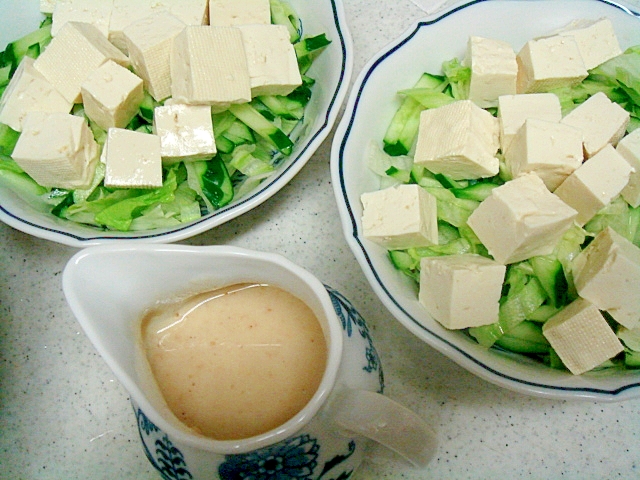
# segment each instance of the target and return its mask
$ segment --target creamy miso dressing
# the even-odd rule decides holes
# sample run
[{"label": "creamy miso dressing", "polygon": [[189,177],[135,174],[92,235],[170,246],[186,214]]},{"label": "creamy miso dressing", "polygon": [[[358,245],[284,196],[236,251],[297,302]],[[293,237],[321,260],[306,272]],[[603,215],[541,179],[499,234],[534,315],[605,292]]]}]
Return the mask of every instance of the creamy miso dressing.
[{"label": "creamy miso dressing", "polygon": [[271,430],[289,420],[305,406],[316,392],[324,372],[326,361],[326,344],[322,329],[312,310],[295,296],[275,286],[246,283],[198,294],[176,303],[162,305],[147,314],[142,321],[142,341],[150,367],[163,397],[176,417],[192,429],[208,437],[223,440],[247,438]]}]

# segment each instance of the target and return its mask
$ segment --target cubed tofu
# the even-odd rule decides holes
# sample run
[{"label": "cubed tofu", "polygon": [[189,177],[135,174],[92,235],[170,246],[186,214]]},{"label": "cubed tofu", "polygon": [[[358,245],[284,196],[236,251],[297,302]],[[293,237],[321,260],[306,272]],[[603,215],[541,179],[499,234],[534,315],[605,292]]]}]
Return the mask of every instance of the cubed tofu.
[{"label": "cubed tofu", "polygon": [[592,157],[609,143],[616,147],[618,141],[623,137],[630,120],[630,114],[618,104],[611,101],[603,92],[598,92],[590,97],[583,103],[579,105],[564,117],[561,122],[582,130],[584,149],[586,158]]},{"label": "cubed tofu", "polygon": [[109,30],[109,40],[123,52],[128,53],[127,44],[124,33],[125,28],[132,23],[154,14],[165,12],[171,13],[187,25],[208,25],[208,0],[113,0],[113,7]]},{"label": "cubed tofu", "polygon": [[438,244],[437,213],[436,198],[420,186],[413,184],[403,184],[376,191],[362,194],[361,199],[363,205],[362,224],[364,237],[389,249],[400,249]]},{"label": "cubed tofu", "polygon": [[80,22],[67,22],[48,46],[34,62],[34,68],[40,72],[62,95],[68,102],[79,102],[81,98],[81,85],[90,73],[109,59],[125,67],[129,67],[129,59],[109,42],[105,36],[93,25]]},{"label": "cubed tofu", "polygon": [[233,26],[255,24],[271,24],[271,17],[270,4],[269,0],[209,0],[209,14],[210,24],[214,26]]},{"label": "cubed tofu", "polygon": [[174,38],[185,28],[185,23],[177,17],[168,12],[165,11],[153,14],[136,21],[124,28],[123,33],[132,66],[134,70],[144,81],[145,88],[156,101],[162,101],[171,95],[170,55]]},{"label": "cubed tofu", "polygon": [[535,172],[543,181],[549,190],[553,191],[574,171],[583,164],[582,134],[580,130],[561,123],[535,119],[527,119],[514,138],[505,155],[505,163],[513,178],[525,173]]},{"label": "cubed tofu", "polygon": [[54,8],[55,8],[56,0],[40,0],[40,12],[44,14],[49,15],[53,14]]},{"label": "cubed tofu", "polygon": [[598,234],[595,238],[572,262],[572,271],[577,292],[582,297],[588,300],[600,309],[606,311],[619,323],[627,328],[632,329],[640,327],[640,248],[608,227]]},{"label": "cubed tofu", "polygon": [[516,94],[516,85],[518,69],[515,52],[509,43],[494,39],[475,36],[470,36],[468,43],[465,62],[471,69],[471,75],[469,91],[469,99],[482,108],[496,107],[499,95],[511,95]]},{"label": "cubed tofu", "polygon": [[584,299],[578,298],[544,323],[543,328],[543,333],[566,367],[575,375],[579,375],[594,368],[623,351],[623,346],[597,307]]},{"label": "cubed tofu", "polygon": [[72,103],[64,98],[33,66],[34,60],[29,57],[24,57],[7,86],[0,99],[0,123],[4,123],[16,131],[22,131],[22,125],[25,117],[28,113],[33,111],[69,113],[72,107]]},{"label": "cubed tofu", "polygon": [[575,39],[577,44],[586,68],[590,70],[610,59],[622,53],[614,28],[610,19],[605,17],[595,20],[582,19],[573,21],[558,32],[557,34],[571,36]]},{"label": "cubed tofu", "polygon": [[496,156],[499,146],[499,121],[489,113],[468,100],[461,100],[438,108],[423,110],[420,116],[420,123],[414,158],[415,165],[422,166],[432,172],[445,174],[455,179],[472,179],[495,176],[499,170],[499,161]]},{"label": "cubed tofu", "polygon": [[187,26],[174,39],[171,57],[171,87],[173,99],[178,103],[211,105],[215,112],[228,108],[230,104],[245,103],[251,101],[251,84],[242,35],[240,29],[233,27]]},{"label": "cubed tofu", "polygon": [[105,162],[106,168],[104,183],[105,187],[128,188],[154,188],[162,186],[162,162],[160,152],[160,139],[157,135],[116,128],[110,128],[107,133],[107,137],[103,149],[102,158]]},{"label": "cubed tofu", "polygon": [[285,96],[301,85],[302,81],[295,51],[291,43],[288,29],[282,25],[263,25],[256,24],[239,26],[242,35],[247,61],[251,85],[251,93],[253,97],[263,95],[280,95]]},{"label": "cubed tofu", "polygon": [[83,83],[81,88],[83,102],[86,115],[102,129],[107,130],[112,127],[125,128],[138,112],[144,97],[143,80],[129,70],[112,61],[107,61],[91,73]]},{"label": "cubed tofu", "polygon": [[108,38],[111,13],[113,6],[113,0],[57,0],[52,15],[51,35],[56,36],[63,25],[70,21],[89,23],[93,25],[106,37]]},{"label": "cubed tofu", "polygon": [[617,152],[624,157],[634,170],[631,174],[627,186],[622,190],[621,194],[626,201],[634,208],[640,206],[640,129],[637,129],[621,139],[616,148]]},{"label": "cubed tofu", "polygon": [[564,180],[554,193],[566,203],[579,212],[576,221],[581,226],[588,222],[595,214],[621,193],[628,183],[632,169],[628,162],[609,144],[583,164]]},{"label": "cubed tofu", "polygon": [[504,264],[514,263],[538,255],[546,255],[552,253],[556,243],[571,226],[578,213],[548,190],[539,176],[534,173],[526,173],[492,190],[491,195],[480,204],[469,217],[467,223],[497,262]]},{"label": "cubed tofu", "polygon": [[161,146],[161,156],[164,164],[169,164],[179,161],[187,161],[209,159],[216,154],[216,150],[211,111],[210,107],[205,105],[194,105],[175,104],[159,106],[154,109],[153,132],[160,138]]},{"label": "cubed tofu", "polygon": [[581,56],[577,43],[573,37],[556,35],[549,37],[544,37],[528,41],[518,53],[517,58],[519,67],[518,74],[517,93],[534,93],[577,84],[587,77],[588,73]]},{"label": "cubed tofu", "polygon": [[87,188],[92,181],[99,154],[99,148],[84,117],[63,113],[30,112],[25,116],[24,128],[11,155],[16,163],[39,184],[45,187],[55,187],[68,189]]},{"label": "cubed tofu", "polygon": [[433,318],[448,329],[459,329],[482,326],[498,322],[499,302],[506,270],[506,266],[485,257],[473,254],[460,254],[435,257],[421,258],[419,300]]},{"label": "cubed tofu", "polygon": [[500,146],[502,153],[505,153],[514,136],[527,119],[532,118],[554,122],[559,122],[562,118],[561,105],[557,95],[550,93],[534,93],[530,94],[502,95],[498,99],[498,116],[500,128]]}]

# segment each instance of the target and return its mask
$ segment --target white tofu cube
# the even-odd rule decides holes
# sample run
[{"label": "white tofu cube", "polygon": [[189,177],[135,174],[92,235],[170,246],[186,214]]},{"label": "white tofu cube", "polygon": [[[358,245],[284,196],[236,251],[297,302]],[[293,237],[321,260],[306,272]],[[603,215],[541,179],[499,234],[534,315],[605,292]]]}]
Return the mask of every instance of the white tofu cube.
[{"label": "white tofu cube", "polygon": [[54,8],[55,8],[56,0],[40,0],[40,12],[44,14],[49,15],[53,14]]},{"label": "white tofu cube", "polygon": [[210,24],[214,26],[233,26],[255,24],[271,24],[271,13],[269,0],[209,0],[209,14]]},{"label": "white tofu cube", "polygon": [[578,298],[544,323],[543,328],[543,333],[566,367],[575,375],[579,375],[594,368],[623,351],[623,346],[599,310],[585,299]]},{"label": "white tofu cube", "polygon": [[577,292],[582,297],[588,300],[600,309],[606,311],[619,323],[629,329],[640,327],[640,249],[628,240],[617,233],[609,227],[597,234],[594,240],[572,261],[572,271]]},{"label": "white tofu cube", "polygon": [[581,226],[588,222],[595,214],[621,193],[628,183],[632,169],[628,162],[609,144],[583,164],[565,179],[566,180],[553,192],[567,204],[579,212],[576,221]]},{"label": "white tofu cube", "polygon": [[640,129],[637,129],[621,139],[616,148],[617,152],[624,157],[634,170],[631,174],[627,186],[622,190],[621,194],[626,201],[634,208],[640,206]]},{"label": "white tofu cube", "polygon": [[551,37],[545,37],[531,40],[526,43],[517,55],[517,59],[519,67],[518,76],[517,93],[533,93],[576,84],[582,81],[588,74],[580,53],[577,43],[573,37],[556,35]]},{"label": "white tofu cube", "polygon": [[251,84],[241,31],[235,27],[187,26],[175,37],[172,48],[171,63],[172,94],[175,101],[181,103],[211,105],[216,111],[225,110],[230,104],[250,102],[251,98]]},{"label": "white tofu cube", "polygon": [[18,132],[22,131],[22,125],[26,114],[33,111],[69,113],[72,107],[72,103],[63,97],[33,66],[34,60],[29,57],[24,57],[7,86],[0,99],[0,121]]},{"label": "white tofu cube", "polygon": [[565,116],[561,122],[579,129],[583,132],[583,140],[586,159],[593,156],[609,143],[616,147],[618,141],[623,137],[630,120],[630,114],[618,104],[611,101],[603,92],[597,92]]},{"label": "white tofu cube", "polygon": [[45,187],[55,187],[68,189],[87,188],[92,181],[99,154],[99,149],[85,118],[65,113],[30,112],[25,118],[23,130],[11,155],[16,163],[39,184]]},{"label": "white tofu cube", "polygon": [[100,127],[105,130],[114,127],[125,128],[137,113],[144,98],[143,83],[142,79],[129,70],[112,61],[107,61],[91,73],[83,83],[81,91],[86,115]]},{"label": "white tofu cube", "polygon": [[113,0],[57,0],[52,15],[51,35],[56,36],[64,24],[70,21],[89,23],[93,25],[106,37],[108,37],[111,13],[113,6]]},{"label": "white tofu cube", "polygon": [[501,151],[505,153],[514,136],[527,119],[532,118],[554,122],[559,122],[562,118],[561,106],[559,99],[555,94],[549,93],[535,93],[531,94],[502,95],[498,99],[498,116],[500,127],[500,139]]},{"label": "white tofu cube", "polygon": [[125,67],[129,67],[129,59],[109,42],[105,36],[94,26],[86,23],[76,22],[67,22],[41,55],[34,61],[34,66],[63,96],[68,102],[79,102],[81,98],[81,85],[90,73],[109,59]]},{"label": "white tofu cube", "polygon": [[437,215],[437,207],[435,197],[419,186],[414,184],[403,184],[376,191],[362,194],[361,199],[363,205],[362,224],[364,237],[389,249],[398,249],[434,245],[438,243]]},{"label": "white tofu cube", "polygon": [[134,70],[144,81],[145,88],[156,101],[162,101],[171,95],[170,55],[174,38],[184,29],[185,23],[175,16],[164,11],[140,19],[130,24],[124,28],[123,33],[132,66]]},{"label": "white tofu cube", "polygon": [[153,131],[160,138],[161,146],[161,155],[164,165],[180,161],[185,161],[209,159],[216,154],[212,117],[210,107],[203,105],[194,105],[175,104],[156,107],[154,110]]},{"label": "white tofu cube", "polygon": [[574,171],[583,164],[582,134],[580,130],[561,123],[535,119],[527,119],[514,138],[505,155],[505,163],[513,178],[525,173],[534,172],[541,178],[549,190],[553,191]]},{"label": "white tofu cube", "polygon": [[124,33],[125,28],[132,23],[154,14],[165,12],[171,13],[187,25],[208,25],[208,0],[113,0],[113,7],[109,30],[109,40],[123,52],[128,53],[127,44]]},{"label": "white tofu cube", "polygon": [[436,257],[421,258],[419,300],[433,318],[448,329],[460,329],[491,324],[498,321],[499,305],[506,267],[488,258],[473,254],[461,254]]},{"label": "white tofu cube", "polygon": [[251,85],[251,93],[253,97],[263,95],[287,95],[303,83],[302,81],[294,48],[290,41],[290,35],[287,28],[281,25],[263,25],[256,24],[239,26],[243,39]]},{"label": "white tofu cube", "polygon": [[489,113],[468,100],[461,100],[438,108],[423,110],[420,117],[420,123],[414,158],[414,164],[428,168],[431,172],[445,174],[455,179],[473,179],[494,176],[499,172],[499,161],[496,156],[499,146],[499,121]]},{"label": "white tofu cube", "polygon": [[534,173],[528,173],[509,181],[494,189],[489,197],[483,201],[469,217],[467,223],[497,262],[504,264],[514,263],[538,255],[546,255],[552,253],[556,243],[571,226],[578,213],[548,190],[540,178]]},{"label": "white tofu cube", "polygon": [[587,70],[590,70],[610,59],[622,53],[621,49],[612,24],[611,20],[605,17],[597,20],[576,20],[570,23],[557,33],[559,34],[571,36],[575,39]]},{"label": "white tofu cube", "polygon": [[518,70],[516,55],[509,43],[503,41],[475,36],[470,36],[468,43],[465,63],[471,67],[471,77],[469,91],[469,99],[482,108],[496,107],[499,95],[512,95],[516,93],[516,85]]},{"label": "white tofu cube", "polygon": [[127,188],[154,188],[162,186],[162,162],[160,152],[160,139],[156,135],[117,128],[109,128],[102,155],[106,166],[104,185],[108,187]]}]

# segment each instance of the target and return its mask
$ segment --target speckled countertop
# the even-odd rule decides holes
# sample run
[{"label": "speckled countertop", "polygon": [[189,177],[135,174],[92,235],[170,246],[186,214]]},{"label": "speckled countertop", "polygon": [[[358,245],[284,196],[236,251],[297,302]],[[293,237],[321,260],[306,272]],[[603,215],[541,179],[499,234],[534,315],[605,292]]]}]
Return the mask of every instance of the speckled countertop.
[{"label": "speckled countertop", "polygon": [[[407,405],[430,422],[438,435],[439,447],[434,458],[425,470],[415,470],[380,448],[372,450],[354,479],[459,479],[524,478],[567,479],[640,479],[640,399],[617,403],[567,402],[529,397],[501,389],[470,374],[413,336],[388,314],[374,296],[342,236],[329,173],[330,136],[295,179],[277,195],[248,214],[183,243],[202,245],[227,244],[282,253],[346,295],[369,323],[384,366],[387,395]],[[61,271],[76,250],[31,237],[0,223],[0,479],[107,479],[157,479],[141,448],[128,396],[89,342],[65,303],[61,288]],[[369,58],[438,2],[431,0],[343,0],[355,48],[354,78]]]}]

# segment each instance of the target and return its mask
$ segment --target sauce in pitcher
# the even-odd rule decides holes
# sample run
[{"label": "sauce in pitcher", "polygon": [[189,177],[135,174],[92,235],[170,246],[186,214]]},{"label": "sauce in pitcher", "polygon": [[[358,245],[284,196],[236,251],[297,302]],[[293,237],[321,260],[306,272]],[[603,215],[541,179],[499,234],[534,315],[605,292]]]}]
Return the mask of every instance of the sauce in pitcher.
[{"label": "sauce in pitcher", "polygon": [[263,433],[281,425],[300,411],[315,394],[325,370],[327,349],[322,329],[312,310],[303,302],[289,292],[270,285],[245,283],[198,294],[175,303],[162,304],[146,314],[142,321],[142,340],[147,359],[159,388],[169,407],[179,420],[194,430],[208,437],[220,440],[243,439]]}]

